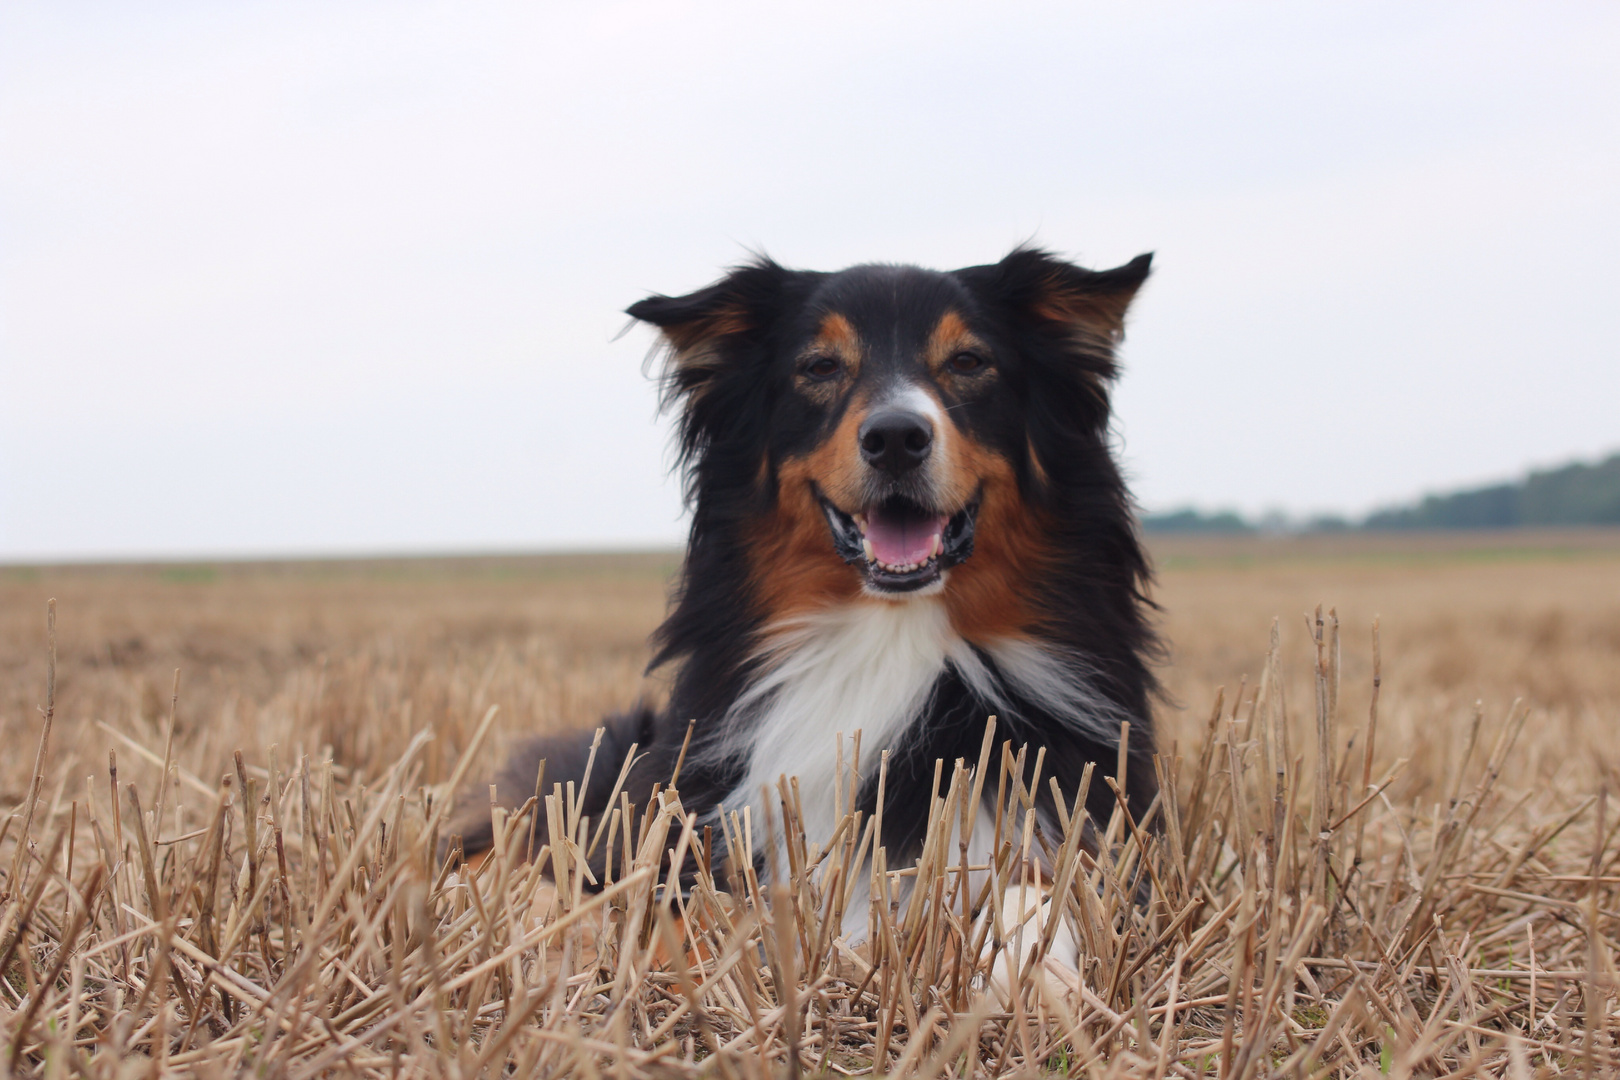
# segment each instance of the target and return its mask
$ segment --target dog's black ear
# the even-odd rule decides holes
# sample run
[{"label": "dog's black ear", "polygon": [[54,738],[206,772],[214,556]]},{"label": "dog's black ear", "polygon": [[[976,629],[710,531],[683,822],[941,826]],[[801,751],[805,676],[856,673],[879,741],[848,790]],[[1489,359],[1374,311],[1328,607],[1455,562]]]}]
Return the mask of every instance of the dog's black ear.
[{"label": "dog's black ear", "polygon": [[722,280],[683,296],[653,295],[625,309],[631,317],[658,327],[668,351],[668,362],[664,373],[666,400],[696,399],[745,348],[762,337],[779,307],[784,285],[794,274],[764,256],[751,263],[732,269]]},{"label": "dog's black ear", "polygon": [[1144,254],[1119,267],[1098,271],[1084,269],[1037,248],[1019,247],[995,264],[958,271],[958,276],[1024,315],[1064,326],[1078,336],[1112,343],[1122,335],[1125,312],[1151,270],[1152,254]]}]

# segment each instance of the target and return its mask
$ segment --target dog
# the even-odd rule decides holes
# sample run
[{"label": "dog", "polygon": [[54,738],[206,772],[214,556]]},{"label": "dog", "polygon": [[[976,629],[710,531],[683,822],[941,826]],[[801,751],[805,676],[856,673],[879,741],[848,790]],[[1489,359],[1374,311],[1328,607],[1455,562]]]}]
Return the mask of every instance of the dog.
[{"label": "dog", "polygon": [[[1110,394],[1127,308],[1150,272],[1150,254],[1110,270],[1088,271],[1037,248],[1019,247],[998,262],[943,273],[906,265],[862,265],[831,273],[788,269],[762,256],[687,296],[652,295],[627,309],[662,335],[664,404],[678,415],[678,449],[692,525],[669,616],[655,634],[652,668],[674,668],[668,705],[607,718],[581,812],[601,821],[613,776],[633,743],[640,753],[623,786],[638,807],[678,768],[682,805],[719,830],[720,811],[747,809],[763,823],[761,787],[796,775],[807,838],[822,841],[835,825],[836,732],[862,731],[864,762],[888,750],[882,837],[893,868],[921,852],[937,759],[977,761],[988,715],[997,717],[998,739],[1044,751],[1045,770],[1072,799],[1086,765],[1117,772],[1123,722],[1131,725],[1123,789],[1138,820],[1157,794],[1151,714],[1157,647],[1146,590],[1150,575],[1127,488],[1110,449]],[[535,739],[516,748],[496,778],[500,798],[517,803],[533,792],[542,758],[547,782],[583,781],[592,735]],[[488,811],[467,813],[457,827],[469,854],[492,843]],[[1108,821],[1116,795],[1098,782],[1087,797],[1092,821]],[[876,810],[877,769],[863,769],[856,808]],[[1036,811],[1051,826],[1056,807],[1043,789]],[[990,839],[972,837],[980,859]]]}]

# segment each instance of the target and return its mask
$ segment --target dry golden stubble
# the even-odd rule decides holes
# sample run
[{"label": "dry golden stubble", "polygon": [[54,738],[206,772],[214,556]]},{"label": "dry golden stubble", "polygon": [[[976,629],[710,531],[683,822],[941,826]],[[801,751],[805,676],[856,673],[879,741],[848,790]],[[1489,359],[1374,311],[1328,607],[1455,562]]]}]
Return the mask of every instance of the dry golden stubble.
[{"label": "dry golden stubble", "polygon": [[[779,788],[772,814],[794,837],[775,885],[759,881],[749,858],[769,823],[729,817],[720,831],[696,829],[674,790],[595,822],[563,811],[556,836],[535,835],[526,809],[497,817],[498,853],[475,870],[434,864],[431,830],[458,764],[476,777],[508,733],[576,720],[624,703],[660,609],[661,564],[543,576],[532,567],[403,571],[218,570],[214,581],[85,571],[34,584],[8,577],[0,622],[13,753],[0,766],[15,811],[1,825],[1,1049],[15,1074],[115,1076],[139,1059],[158,1074],[403,1075],[779,1075],[794,1059],[805,1073],[878,1071],[909,1075],[1606,1075],[1616,1071],[1614,939],[1620,920],[1620,848],[1604,791],[1615,702],[1616,562],[1607,557],[1440,558],[1318,555],[1238,565],[1161,552],[1161,589],[1178,651],[1170,682],[1199,711],[1161,716],[1163,796],[1148,820],[1095,823],[1114,843],[1093,854],[1078,843],[1083,797],[1059,790],[1068,819],[1049,835],[1035,828],[1017,768],[990,742],[979,760],[942,764],[925,858],[891,866],[877,824],[848,812],[831,839],[799,836],[794,785]],[[975,917],[988,895],[1024,880],[1023,848],[1044,849],[1083,959],[1078,980],[1040,962],[1055,929],[1049,912],[1022,929]],[[965,871],[947,826],[973,814],[978,790],[994,796],[1004,844],[990,870]],[[840,943],[829,925],[875,864],[876,934],[867,945]],[[1039,944],[1006,998],[987,992],[993,961],[1023,936]],[[54,689],[40,603],[9,603],[47,586],[59,601]],[[603,841],[616,852],[611,878],[593,892],[579,853]],[[687,892],[669,888],[668,853],[691,850],[702,869]],[[841,792],[882,764],[848,751]],[[612,784],[620,763],[602,761],[592,783]],[[107,748],[119,752],[116,781],[103,772]],[[541,795],[577,807],[579,792]]]}]

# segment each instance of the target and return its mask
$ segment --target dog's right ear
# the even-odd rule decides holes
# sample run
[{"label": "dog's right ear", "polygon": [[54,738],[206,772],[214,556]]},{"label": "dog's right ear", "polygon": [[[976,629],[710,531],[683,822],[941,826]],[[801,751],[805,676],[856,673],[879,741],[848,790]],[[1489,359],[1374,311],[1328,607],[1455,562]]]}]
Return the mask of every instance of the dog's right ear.
[{"label": "dog's right ear", "polygon": [[659,328],[668,353],[664,375],[666,403],[683,399],[690,402],[702,396],[720,374],[762,337],[779,305],[784,286],[794,274],[764,256],[751,263],[732,269],[722,280],[683,296],[653,295],[626,308],[626,314]]}]

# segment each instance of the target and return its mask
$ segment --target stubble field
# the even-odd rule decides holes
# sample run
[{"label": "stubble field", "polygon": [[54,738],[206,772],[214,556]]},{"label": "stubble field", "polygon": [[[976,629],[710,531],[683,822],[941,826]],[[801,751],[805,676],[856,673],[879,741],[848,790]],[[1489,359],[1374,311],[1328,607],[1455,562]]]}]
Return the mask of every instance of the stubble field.
[{"label": "stubble field", "polygon": [[[998,998],[965,948],[975,933],[955,868],[939,856],[933,905],[872,948],[838,949],[825,931],[826,871],[776,887],[723,876],[724,837],[710,837],[713,896],[656,890],[660,853],[685,842],[675,801],[627,821],[621,891],[593,902],[565,855],[606,821],[553,840],[576,895],[535,892],[520,849],[547,847],[512,820],[508,856],[465,880],[433,859],[447,782],[460,764],[466,792],[520,734],[580,725],[662,687],[642,671],[675,558],[667,554],[0,569],[0,796],[13,812],[1,835],[0,1050],[14,1071],[117,1076],[126,1056],[196,1073],[497,1075],[502,1069],[751,1075],[778,1068],[972,1075],[1121,1072],[1135,1075],[1514,1074],[1615,1069],[1616,815],[1600,792],[1620,778],[1620,533],[1158,541],[1154,546],[1167,655],[1159,738],[1175,793],[1150,830],[1115,821],[1109,858],[1070,855],[1068,904],[1092,954],[1081,987],[1057,994],[1031,970]],[[1375,752],[1365,759],[1377,617],[1382,655]],[[824,863],[858,865],[862,824],[854,819]],[[1120,901],[1121,882],[1145,873],[1154,897],[1144,908]],[[49,694],[52,733],[36,779],[36,753]],[[946,762],[939,808],[954,813],[951,772]],[[1008,836],[1017,847],[1018,792],[1011,792]],[[1071,845],[1047,837],[1061,874]],[[796,913],[773,923],[769,893]],[[55,669],[45,624],[55,598]]]}]

